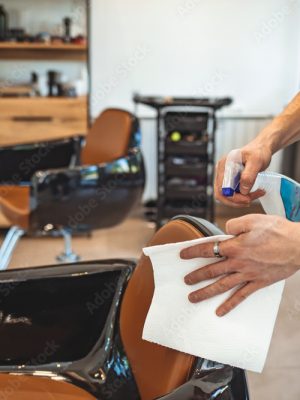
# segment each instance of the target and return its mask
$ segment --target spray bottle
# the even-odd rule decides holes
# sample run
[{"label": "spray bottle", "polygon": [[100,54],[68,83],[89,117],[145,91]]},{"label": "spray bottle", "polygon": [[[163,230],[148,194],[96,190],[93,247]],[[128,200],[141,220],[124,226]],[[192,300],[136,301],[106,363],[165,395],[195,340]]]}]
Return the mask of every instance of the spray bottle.
[{"label": "spray bottle", "polygon": [[[261,189],[265,191],[265,195],[260,198],[260,201],[264,210],[267,214],[276,215],[286,218],[291,221],[296,222],[300,222],[300,184],[293,180],[281,174],[267,171],[259,173],[251,192]],[[222,189],[223,196],[228,197],[232,197],[235,193],[239,193],[239,184],[243,168],[242,155],[240,149],[235,149],[229,153],[226,161]]]}]

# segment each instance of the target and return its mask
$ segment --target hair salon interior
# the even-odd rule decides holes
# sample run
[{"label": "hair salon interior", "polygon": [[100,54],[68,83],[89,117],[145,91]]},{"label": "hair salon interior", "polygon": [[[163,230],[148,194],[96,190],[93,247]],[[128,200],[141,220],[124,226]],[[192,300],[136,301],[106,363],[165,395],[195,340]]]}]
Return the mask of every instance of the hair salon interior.
[{"label": "hair salon interior", "polygon": [[[151,261],[143,253],[143,247],[186,241],[221,234],[228,220],[248,214],[264,212],[258,199],[246,208],[227,207],[214,198],[214,174],[216,163],[233,149],[241,148],[255,138],[299,91],[300,65],[299,2],[290,0],[162,0],[0,0],[0,376],[0,400],[75,399],[152,400],[157,399],[300,400],[300,352],[299,275],[295,275],[286,282],[266,362],[261,374],[242,367],[260,358],[260,347],[245,347],[241,365],[213,358],[187,345],[184,352],[177,346],[179,326],[187,326],[191,315],[180,311],[182,289],[178,294],[178,320],[166,327],[158,309],[148,312],[161,275],[155,271],[155,283]],[[300,147],[295,144],[274,155],[269,169],[300,181]],[[172,346],[143,337],[156,328],[168,333]],[[199,334],[210,325],[200,312],[198,319]],[[227,337],[226,351],[234,353],[234,338]],[[237,323],[235,329],[241,337],[252,335]],[[180,342],[189,343],[189,333],[184,333]],[[226,333],[221,322],[217,331]],[[262,326],[261,337],[266,336]]]}]

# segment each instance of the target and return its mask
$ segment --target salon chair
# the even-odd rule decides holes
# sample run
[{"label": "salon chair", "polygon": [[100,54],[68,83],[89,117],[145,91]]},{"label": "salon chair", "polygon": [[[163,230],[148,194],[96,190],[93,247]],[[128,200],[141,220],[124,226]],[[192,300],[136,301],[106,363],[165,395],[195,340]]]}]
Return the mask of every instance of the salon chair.
[{"label": "salon chair", "polygon": [[[20,147],[17,158],[19,162],[14,168],[10,166],[9,175],[14,177],[13,170],[18,170],[19,176],[17,183],[15,178],[8,180],[3,178],[0,187],[0,206],[3,213],[13,225],[6,237],[0,251],[0,269],[6,269],[18,240],[26,233],[58,234],[63,236],[65,241],[65,252],[56,258],[61,262],[73,262],[80,258],[72,251],[71,240],[72,231],[87,231],[114,226],[123,221],[141,196],[144,184],[144,172],[142,156],[138,146],[139,125],[136,117],[126,111],[115,109],[106,109],[96,120],[86,138],[86,142],[81,151],[74,151],[75,158],[72,166],[60,166],[37,169],[37,165],[24,176],[24,167],[20,173]],[[0,153],[0,161],[4,156],[9,159],[9,149],[3,149]],[[10,149],[12,159],[16,153],[16,149]],[[29,158],[23,157],[23,164]],[[52,159],[56,155],[51,151]]]},{"label": "salon chair", "polygon": [[[142,340],[142,330],[151,302],[154,290],[153,272],[149,258],[143,255],[139,261],[113,259],[20,270],[0,271],[0,393],[10,393],[10,400],[65,400],[85,399],[114,400],[249,400],[244,370],[186,354]],[[149,245],[155,245],[194,239],[221,233],[213,225],[203,220],[187,216],[178,216],[155,233]]]}]

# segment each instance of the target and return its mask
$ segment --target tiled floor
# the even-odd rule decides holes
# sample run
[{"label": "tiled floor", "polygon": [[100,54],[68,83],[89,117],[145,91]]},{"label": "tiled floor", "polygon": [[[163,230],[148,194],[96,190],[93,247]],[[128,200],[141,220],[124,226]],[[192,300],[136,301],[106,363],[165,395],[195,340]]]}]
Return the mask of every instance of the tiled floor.
[{"label": "tiled floor", "polygon": [[[248,373],[251,400],[300,400],[300,394],[300,273],[293,277],[287,282],[266,366],[263,374]],[[140,216],[133,216],[116,228],[93,232],[92,238],[74,238],[74,248],[85,260],[115,257],[139,257],[142,247],[148,242],[154,231],[154,226],[150,223],[145,222]],[[61,239],[43,238],[25,238],[19,243],[9,268],[19,268],[30,266],[46,265],[55,263],[55,257],[62,249],[63,244]],[[227,217],[218,218],[218,225],[223,227]]]}]

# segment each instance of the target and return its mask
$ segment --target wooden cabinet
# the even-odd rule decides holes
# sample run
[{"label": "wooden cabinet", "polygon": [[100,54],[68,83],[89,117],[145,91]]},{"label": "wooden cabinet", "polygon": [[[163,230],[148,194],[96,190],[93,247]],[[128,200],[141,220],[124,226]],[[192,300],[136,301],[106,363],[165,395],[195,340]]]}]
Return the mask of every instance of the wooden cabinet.
[{"label": "wooden cabinet", "polygon": [[60,98],[35,97],[31,98],[0,98],[0,147],[18,144],[55,139],[79,135],[85,135],[88,128],[87,101],[87,97],[69,98]]}]

